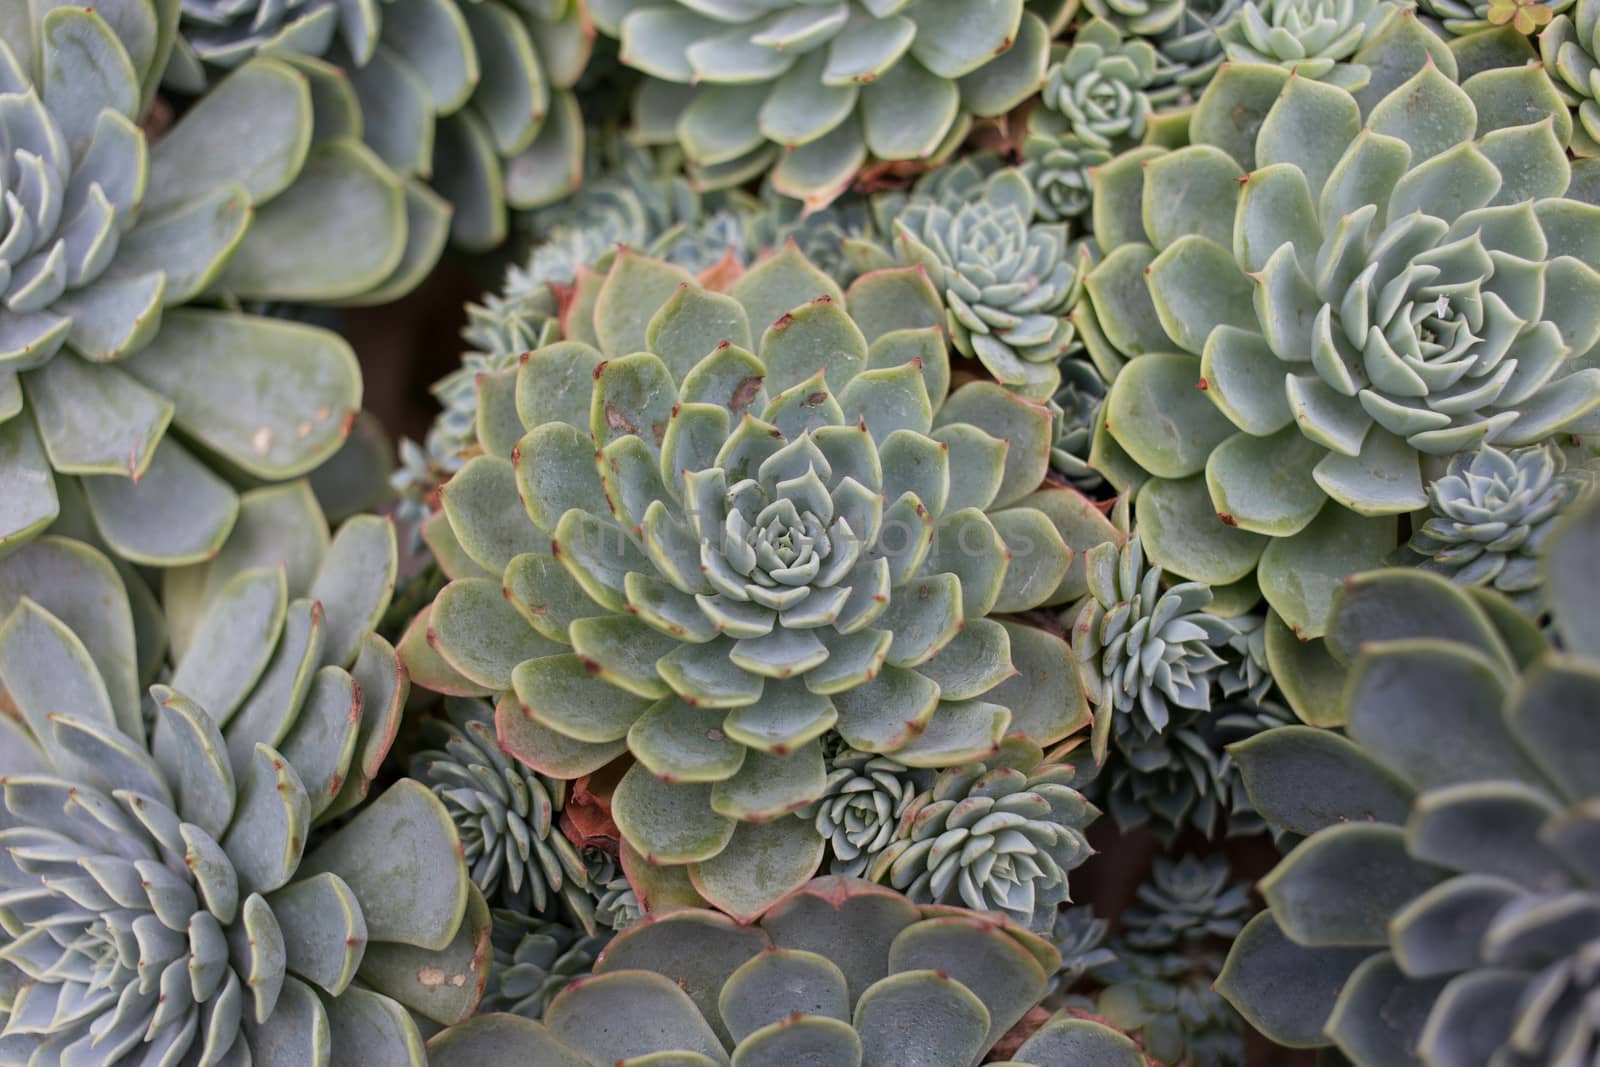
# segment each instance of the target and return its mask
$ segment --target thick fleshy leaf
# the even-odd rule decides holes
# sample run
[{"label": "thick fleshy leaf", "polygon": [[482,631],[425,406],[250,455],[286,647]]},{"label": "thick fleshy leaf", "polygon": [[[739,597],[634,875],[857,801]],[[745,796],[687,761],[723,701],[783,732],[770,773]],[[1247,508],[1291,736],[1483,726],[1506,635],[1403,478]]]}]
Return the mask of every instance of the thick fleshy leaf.
[{"label": "thick fleshy leaf", "polygon": [[277,480],[307,472],[329,458],[343,442],[361,405],[361,378],[352,349],[332,332],[279,319],[187,309],[166,314],[157,339],[123,365],[134,377],[174,402],[174,425],[243,470],[262,478]]},{"label": "thick fleshy leaf", "polygon": [[1254,1027],[1279,1044],[1295,1048],[1319,1047],[1328,1043],[1322,1029],[1352,971],[1371,953],[1367,948],[1305,948],[1286,938],[1269,910],[1253,918],[1236,939],[1215,987]]},{"label": "thick fleshy leaf", "polygon": [[396,783],[307,855],[301,867],[301,878],[327,871],[337,875],[353,890],[361,904],[370,940],[395,942],[432,950],[444,950],[456,935],[467,906],[469,884],[457,833],[443,805],[427,788],[408,778]]},{"label": "thick fleshy leaf", "polygon": [[1408,851],[1405,831],[1395,826],[1352,823],[1327,827],[1294,849],[1260,884],[1278,927],[1298,944],[1308,947],[1361,945],[1377,947],[1387,944],[1387,923],[1395,910],[1442,880],[1447,872],[1413,858]]},{"label": "thick fleshy leaf", "polygon": [[649,860],[656,863],[682,863],[702,861],[719,854],[732,838],[738,822],[714,813],[710,804],[711,784],[668,784],[658,779],[642,766],[636,765],[626,772],[614,793],[612,814],[627,840]]},{"label": "thick fleshy leaf", "polygon": [[546,1024],[559,1039],[585,1056],[588,1063],[620,1063],[664,1049],[698,1053],[721,1065],[728,1062],[719,1040],[688,995],[668,978],[645,971],[627,971],[599,975],[573,983],[551,1001],[545,1015]]},{"label": "thick fleshy leaf", "polygon": [[723,851],[713,858],[690,866],[691,882],[708,902],[740,922],[750,922],[802,885],[816,872],[824,857],[824,842],[810,822],[800,819],[779,819],[763,823],[740,823]]}]

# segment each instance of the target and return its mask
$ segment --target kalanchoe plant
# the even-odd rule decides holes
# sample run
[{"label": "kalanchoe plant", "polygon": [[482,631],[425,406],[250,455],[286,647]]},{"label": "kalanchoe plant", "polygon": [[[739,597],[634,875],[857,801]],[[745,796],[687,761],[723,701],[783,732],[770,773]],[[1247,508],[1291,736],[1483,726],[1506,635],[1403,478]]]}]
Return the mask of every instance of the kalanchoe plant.
[{"label": "kalanchoe plant", "polygon": [[[1232,65],[1217,75],[1194,111],[1188,148],[1134,150],[1096,171],[1096,237],[1107,255],[1086,281],[1101,337],[1129,358],[1111,384],[1105,407],[1107,432],[1147,476],[1137,498],[1141,537],[1150,556],[1174,573],[1221,588],[1253,576],[1285,631],[1309,640],[1325,632],[1332,593],[1344,575],[1382,562],[1399,542],[1395,516],[1426,506],[1422,463],[1488,442],[1503,448],[1544,441],[1600,406],[1600,371],[1591,366],[1600,332],[1600,275],[1589,263],[1588,241],[1600,232],[1600,208],[1564,197],[1572,171],[1562,147],[1571,124],[1538,66],[1486,70],[1457,85],[1454,55],[1410,15],[1395,13],[1359,54],[1376,71],[1373,92],[1361,96],[1265,65]],[[1241,130],[1240,108],[1263,117]]]},{"label": "kalanchoe plant", "polygon": [[909,3],[849,0],[820,4],[801,0],[707,5],[696,0],[590,0],[588,10],[600,31],[620,38],[622,62],[648,75],[637,100],[638,135],[650,141],[682,143],[693,179],[701,188],[726,188],[768,172],[776,191],[818,206],[840,195],[867,161],[918,161],[945,156],[963,140],[975,116],[1001,116],[1036,91],[1043,77],[1051,33],[1045,21],[1018,0],[915,0]]},{"label": "kalanchoe plant", "polygon": [[1452,457],[1446,474],[1428,486],[1429,516],[1414,532],[1407,546],[1428,567],[1463,585],[1486,585],[1519,601],[1525,609],[1537,609],[1538,561],[1544,541],[1564,508],[1589,482],[1588,472],[1566,472],[1563,454],[1548,444],[1504,453],[1489,444]]},{"label": "kalanchoe plant", "polygon": [[[24,541],[54,521],[71,501],[84,502],[104,542],[124,558],[158,566],[204,559],[224,541],[239,509],[238,495],[213,466],[267,480],[305,474],[340,448],[359,407],[361,387],[353,355],[341,339],[324,330],[252,315],[175,308],[213,287],[264,297],[294,292],[325,249],[314,241],[292,240],[281,223],[294,214],[323,158],[310,150],[311,109],[305,82],[286,64],[264,58],[241,67],[152,147],[138,124],[160,62],[157,11],[144,0],[121,0],[92,9],[35,6],[10,13],[0,27],[0,166],[3,302],[0,306],[0,547]],[[360,281],[367,246],[344,262]],[[257,131],[247,150],[233,134],[246,123]]]},{"label": "kalanchoe plant", "polygon": [[318,87],[320,121],[367,144],[406,185],[406,213],[434,244],[417,277],[436,259],[446,231],[462,246],[481,251],[499,244],[508,234],[508,208],[533,208],[558,199],[578,187],[584,155],[584,128],[573,89],[588,60],[593,37],[578,0],[349,0],[180,0],[176,41],[165,71],[165,85],[181,94],[202,94],[215,79],[261,53],[289,61]]},{"label": "kalanchoe plant", "polygon": [[[919,1063],[971,1067],[1038,1001],[1059,958],[1048,942],[991,918],[951,909],[921,909],[887,890],[851,878],[818,878],[767,912],[757,925],[741,926],[714,912],[678,908],[649,918],[612,940],[591,977],[572,983],[551,1002],[542,1025],[508,1015],[484,1015],[433,1038],[428,1049],[430,1067],[604,1067],[622,1063],[729,1064],[769,1067],[800,1062],[845,1067],[892,1063]],[[1099,1023],[1062,1017],[1047,1022],[1005,1063],[1015,1067],[1142,1067],[1144,1062],[1133,1042]]]},{"label": "kalanchoe plant", "polygon": [[554,919],[546,919],[512,910],[493,910],[491,941],[493,954],[478,1013],[508,1013],[541,1020],[552,998],[579,978],[588,974],[610,937],[607,929],[592,934]]},{"label": "kalanchoe plant", "polygon": [[[977,157],[937,171],[918,182],[911,196],[885,195],[875,206],[882,232],[892,235],[898,262],[921,266],[943,298],[949,334],[961,355],[977,359],[995,379],[1029,397],[1043,401],[1053,394],[1060,380],[1055,363],[1071,346],[1076,333],[1067,315],[1080,293],[1089,254],[1081,242],[1073,242],[1065,222],[1042,222],[1037,211],[1038,195],[1023,171],[999,167],[991,157]],[[866,257],[877,267],[892,262],[882,250]]]},{"label": "kalanchoe plant", "polygon": [[1225,663],[1218,651],[1235,633],[1231,623],[1208,612],[1213,592],[1201,582],[1180,582],[1167,587],[1161,566],[1148,564],[1137,532],[1121,544],[1111,540],[1090,549],[1086,556],[1088,595],[1062,617],[1071,626],[1072,644],[1091,704],[1097,709],[1092,735],[1094,759],[1103,760],[1112,737],[1147,740],[1166,731],[1176,713],[1210,710],[1214,673]]},{"label": "kalanchoe plant", "polygon": [[1252,920],[1235,944],[1218,987],[1259,1029],[1280,1043],[1295,1046],[1335,1045],[1353,1064],[1555,1063],[1592,1056],[1598,1034],[1584,1007],[1595,995],[1593,914],[1600,909],[1600,879],[1595,868],[1595,805],[1600,789],[1594,716],[1600,705],[1600,631],[1596,630],[1594,550],[1600,539],[1600,506],[1590,501],[1570,514],[1546,545],[1544,598],[1553,616],[1554,645],[1496,593],[1462,588],[1420,570],[1390,570],[1361,575],[1346,588],[1331,644],[1355,660],[1345,695],[1345,735],[1296,726],[1268,732],[1235,749],[1256,807],[1277,826],[1307,837],[1260,885],[1270,910]]},{"label": "kalanchoe plant", "polygon": [[1546,69],[1569,106],[1573,108],[1575,119],[1571,143],[1572,152],[1580,156],[1600,156],[1600,91],[1596,85],[1596,78],[1600,73],[1600,3],[1591,0],[1555,5],[1562,13],[1553,19],[1539,36],[1539,48]]},{"label": "kalanchoe plant", "polygon": [[496,738],[493,707],[484,701],[446,698],[442,716],[422,723],[423,742],[430,747],[412,756],[411,774],[440,798],[458,830],[471,878],[491,906],[522,913],[563,913],[582,927],[593,927],[592,903],[585,866],[577,849],[556,824],[565,801],[566,783],[548,780],[503,752]]},{"label": "kalanchoe plant", "polygon": [[1147,1053],[1161,1062],[1190,1064],[1194,1067],[1237,1067],[1245,1062],[1244,1019],[1212,988],[1226,952],[1251,912],[1248,884],[1232,881],[1228,861],[1219,855],[1202,860],[1188,856],[1177,862],[1157,858],[1151,879],[1139,888],[1136,902],[1123,917],[1124,935],[1111,947],[1115,960],[1093,970],[1094,978],[1105,985],[1097,1000],[1097,1009],[1109,1022],[1138,1037]]},{"label": "kalanchoe plant", "polygon": [[1124,148],[1141,141],[1152,113],[1166,96],[1160,88],[1168,83],[1159,70],[1159,57],[1153,45],[1139,38],[1125,38],[1115,25],[1095,18],[1077,32],[1071,45],[1051,67],[1037,106],[1028,119],[1031,131],[1048,136],[1072,135],[1088,146],[1104,149]]},{"label": "kalanchoe plant", "polygon": [[1058,905],[1070,900],[1068,873],[1093,854],[1083,831],[1100,813],[1070,786],[1076,772],[1069,765],[1046,763],[1037,744],[1012,736],[995,757],[943,770],[928,790],[915,798],[902,817],[896,840],[872,863],[869,876],[894,886],[915,903],[945,904],[1001,913],[1026,928],[1042,931],[1051,929]]},{"label": "kalanchoe plant", "polygon": [[1370,69],[1353,58],[1382,19],[1399,8],[1387,0],[1262,0],[1244,0],[1237,15],[1218,30],[1229,62],[1274,64],[1290,69],[1303,78],[1327,82],[1353,91],[1364,87],[1370,79]]},{"label": "kalanchoe plant", "polygon": [[435,552],[454,580],[410,628],[401,648],[417,682],[449,693],[498,696],[498,739],[512,753],[549,777],[575,778],[632,753],[610,809],[627,842],[654,865],[684,867],[697,892],[734,915],[753,915],[815,872],[825,845],[809,820],[774,817],[806,807],[825,792],[824,735],[910,766],[937,768],[991,755],[1008,731],[1054,745],[1086,719],[1066,643],[1045,632],[989,618],[1073,597],[1064,529],[1077,538],[1097,535],[1105,520],[1071,489],[1039,489],[1048,454],[1046,411],[984,382],[951,393],[939,298],[915,268],[865,274],[845,293],[790,246],[737,279],[727,295],[701,290],[684,271],[624,250],[604,278],[574,293],[565,342],[531,352],[518,369],[482,378],[479,429],[482,451],[446,484]]},{"label": "kalanchoe plant", "polygon": [[[395,551],[388,523],[371,517],[347,524],[310,573],[310,597],[301,595],[303,558],[238,569],[206,595],[186,646],[141,711],[139,664],[160,649],[160,629],[104,556],[80,542],[47,535],[0,560],[0,677],[12,714],[0,715],[0,939],[0,1058],[9,1063],[263,1063],[280,1056],[301,1064],[423,1064],[419,1019],[430,1028],[470,1015],[481,981],[474,962],[487,935],[487,910],[468,882],[454,829],[440,803],[416,782],[400,781],[335,823],[363,799],[396,727],[407,686],[393,649],[369,630],[391,589]],[[249,546],[235,542],[217,567],[245,564]]]}]

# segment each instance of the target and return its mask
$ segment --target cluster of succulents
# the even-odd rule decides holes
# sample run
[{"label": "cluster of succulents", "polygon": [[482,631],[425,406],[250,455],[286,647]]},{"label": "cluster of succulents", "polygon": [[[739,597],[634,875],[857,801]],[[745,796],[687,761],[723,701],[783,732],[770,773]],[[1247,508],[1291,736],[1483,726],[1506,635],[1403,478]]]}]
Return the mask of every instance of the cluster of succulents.
[{"label": "cluster of succulents", "polygon": [[0,0],[0,1064],[22,1066],[513,1067],[1242,1067],[1347,1063],[1360,1067],[1576,1067],[1596,1059],[1600,637],[1600,0],[97,0]]}]

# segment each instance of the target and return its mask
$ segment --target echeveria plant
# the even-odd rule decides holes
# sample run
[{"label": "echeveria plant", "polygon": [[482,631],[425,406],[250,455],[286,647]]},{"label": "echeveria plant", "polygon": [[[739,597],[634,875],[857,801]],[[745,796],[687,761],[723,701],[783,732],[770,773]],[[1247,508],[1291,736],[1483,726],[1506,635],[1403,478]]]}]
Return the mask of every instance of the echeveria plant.
[{"label": "echeveria plant", "polygon": [[467,878],[455,832],[441,804],[418,783],[403,780],[362,802],[398,722],[407,684],[393,649],[369,630],[393,583],[394,539],[386,522],[355,519],[325,549],[305,597],[295,560],[240,568],[205,594],[191,640],[142,698],[140,666],[164,636],[109,560],[81,542],[46,535],[0,560],[0,676],[9,709],[0,722],[0,1058],[13,1063],[71,1062],[108,1067],[164,1062],[422,1065],[422,1033],[470,1015],[482,985],[476,962],[488,939],[488,911]]},{"label": "echeveria plant", "polygon": [[[594,1067],[621,1063],[728,1064],[767,1067],[798,1063],[851,1067],[878,1064],[919,1064],[973,1067],[1041,997],[1060,956],[1048,942],[987,917],[955,909],[921,909],[888,890],[855,879],[823,878],[810,883],[765,913],[757,925],[741,926],[714,912],[679,908],[650,917],[617,937],[603,953],[593,976],[573,982],[550,1002],[543,1024],[508,1015],[484,1015],[433,1038],[428,1050],[431,1067]],[[1142,1067],[1144,1060],[1133,1042],[1100,1023],[1063,1016],[1047,1021],[1004,1063],[1016,1067]]]},{"label": "echeveria plant", "polygon": [[975,116],[1000,116],[1036,91],[1044,76],[1051,29],[1023,0],[840,0],[830,3],[790,0],[706,4],[697,0],[591,0],[589,11],[600,30],[620,39],[621,62],[648,75],[636,105],[638,133],[648,140],[681,143],[694,181],[703,188],[728,187],[769,172],[776,190],[811,204],[825,204],[840,194],[868,161],[919,161],[948,156],[966,136]]},{"label": "echeveria plant", "polygon": [[1548,78],[1537,66],[1489,69],[1457,83],[1455,55],[1410,15],[1393,12],[1357,56],[1371,68],[1372,85],[1361,94],[1264,64],[1231,65],[1216,76],[1193,112],[1187,148],[1134,150],[1096,171],[1095,235],[1106,255],[1086,282],[1101,340],[1127,359],[1109,388],[1103,414],[1107,432],[1137,468],[1117,481],[1138,488],[1139,530],[1148,555],[1172,572],[1219,588],[1253,577],[1281,624],[1305,641],[1326,631],[1333,592],[1344,575],[1382,562],[1399,542],[1395,517],[1426,506],[1425,472],[1479,443],[1525,447],[1574,428],[1600,403],[1600,370],[1591,365],[1600,331],[1600,280],[1590,248],[1600,233],[1600,208],[1565,196],[1573,172],[1564,148],[1572,126]]},{"label": "echeveria plant", "polygon": [[163,76],[166,87],[181,94],[202,94],[219,78],[259,55],[273,55],[294,66],[318,88],[318,122],[370,148],[405,185],[406,214],[417,231],[408,259],[417,260],[417,279],[433,265],[446,232],[461,246],[481,251],[501,243],[509,232],[508,208],[541,207],[575,190],[583,173],[584,128],[574,88],[588,61],[594,35],[577,0],[179,0],[176,40]]},{"label": "echeveria plant", "polygon": [[1236,942],[1218,987],[1263,1033],[1289,1046],[1335,1046],[1354,1064],[1560,1063],[1593,1054],[1598,1030],[1583,1006],[1595,996],[1593,916],[1600,907],[1600,877],[1595,870],[1596,801],[1600,787],[1594,716],[1600,705],[1600,631],[1596,630],[1594,551],[1600,539],[1600,510],[1592,502],[1571,514],[1552,537],[1545,559],[1544,604],[1554,616],[1549,639],[1496,593],[1465,589],[1416,569],[1381,571],[1354,578],[1343,597],[1332,642],[1354,660],[1345,702],[1345,735],[1296,726],[1267,732],[1234,749],[1254,803],[1272,824],[1305,838],[1260,885],[1269,910],[1251,921]]},{"label": "echeveria plant", "polygon": [[1066,541],[1111,537],[1109,523],[1072,489],[1039,487],[1048,461],[1049,413],[986,382],[951,390],[940,299],[917,268],[864,274],[846,293],[791,246],[739,277],[726,295],[702,289],[684,271],[624,250],[592,287],[577,286],[565,341],[531,352],[518,367],[480,380],[478,455],[445,485],[435,547],[452,582],[412,627],[401,647],[418,682],[449,693],[496,696],[499,742],[545,775],[573,779],[631,753],[611,808],[626,841],[653,864],[682,867],[703,897],[735,915],[754,915],[815,872],[825,847],[811,820],[775,817],[807,806],[825,793],[824,741],[931,769],[989,757],[1012,731],[1054,745],[1085,721],[1068,645],[1045,631],[991,617],[1071,599],[1081,586]]},{"label": "echeveria plant", "polygon": [[[290,64],[265,56],[241,65],[152,145],[140,124],[163,59],[156,7],[145,0],[120,0],[91,9],[36,5],[0,21],[0,127],[8,153],[0,165],[5,239],[0,258],[6,294],[0,308],[0,546],[25,541],[70,508],[88,509],[101,540],[124,559],[161,566],[195,562],[217,551],[240,509],[232,478],[275,480],[306,473],[336,452],[358,413],[362,388],[352,352],[329,330],[233,311],[178,307],[219,293],[238,299],[337,299],[359,295],[383,279],[404,250],[404,230],[383,220],[400,218],[402,199],[335,145],[313,143],[310,85]],[[343,220],[332,221],[318,198],[347,193]],[[329,248],[351,242],[334,261]]]}]

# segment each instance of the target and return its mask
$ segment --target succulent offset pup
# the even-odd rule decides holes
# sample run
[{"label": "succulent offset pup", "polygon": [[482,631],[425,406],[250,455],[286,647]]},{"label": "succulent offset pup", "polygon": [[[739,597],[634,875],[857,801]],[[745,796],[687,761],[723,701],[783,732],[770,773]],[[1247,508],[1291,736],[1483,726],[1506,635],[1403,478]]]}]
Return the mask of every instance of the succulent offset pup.
[{"label": "succulent offset pup", "polygon": [[1021,0],[837,0],[830,2],[748,0],[711,4],[692,0],[590,0],[588,11],[601,31],[620,40],[622,63],[648,74],[637,109],[641,135],[657,143],[681,143],[697,186],[727,188],[767,173],[777,191],[815,206],[839,196],[867,161],[922,161],[947,157],[961,144],[976,117],[1001,116],[1036,91],[1044,73],[1052,28]]},{"label": "succulent offset pup", "polygon": [[[400,643],[416,681],[448,693],[498,696],[498,740],[547,776],[577,778],[630,752],[634,761],[616,789],[612,812],[630,846],[655,865],[684,866],[697,892],[730,914],[752,917],[817,871],[825,845],[812,820],[786,817],[825,793],[824,740],[921,768],[942,768],[993,755],[1008,732],[1053,746],[1087,719],[1066,643],[1044,631],[988,617],[1071,599],[1081,586],[1065,540],[1105,539],[1114,532],[1089,502],[1068,488],[1039,489],[1049,453],[1048,412],[985,382],[951,392],[940,302],[918,269],[871,272],[843,292],[790,246],[737,279],[727,295],[702,290],[683,271],[623,250],[595,289],[577,288],[564,342],[530,352],[519,369],[480,381],[479,437],[483,450],[443,487],[444,528],[433,531],[442,564],[453,579]],[[1083,813],[1065,800],[1047,817],[1070,821]]]},{"label": "succulent offset pup", "polygon": [[1600,1046],[1600,1027],[1587,1007],[1595,996],[1596,915],[1600,913],[1600,871],[1596,871],[1596,798],[1600,796],[1600,638],[1594,553],[1600,541],[1600,503],[1590,501],[1566,517],[1547,545],[1542,598],[1554,621],[1548,638],[1495,592],[1463,589],[1423,570],[1386,570],[1356,577],[1344,594],[1331,641],[1355,658],[1344,709],[1346,736],[1297,726],[1268,731],[1234,749],[1255,805],[1274,826],[1308,837],[1260,885],[1270,909],[1250,922],[1236,942],[1218,987],[1264,1034],[1288,1046],[1336,1045],[1355,1065],[1591,1062]]},{"label": "succulent offset pup", "polygon": [[369,517],[347,523],[307,575],[287,564],[250,567],[237,547],[232,575],[196,574],[217,581],[167,679],[141,707],[139,666],[161,639],[107,558],[78,540],[44,536],[0,560],[0,680],[9,708],[0,721],[0,1062],[121,1067],[146,1063],[422,1066],[422,1034],[470,1015],[480,989],[489,913],[467,878],[458,838],[442,805],[422,786],[406,779],[363,801],[397,727],[408,684],[393,649],[370,629],[392,590],[395,541],[387,521]]},{"label": "succulent offset pup", "polygon": [[[606,1067],[627,1062],[695,1066],[771,1067],[797,1063],[844,1067],[890,1063],[918,1067],[973,1067],[1042,996],[1061,956],[1048,942],[988,916],[946,908],[920,908],[888,890],[854,878],[817,878],[766,912],[757,925],[741,926],[714,912],[678,908],[654,914],[618,936],[605,950],[592,976],[572,982],[551,1001],[543,1025],[510,1015],[486,1014],[436,1036],[427,1047],[430,1067]],[[1015,1067],[1143,1067],[1145,1061],[1131,1040],[1098,1023],[1061,1016],[1042,1025],[1005,1064]]]},{"label": "succulent offset pup", "polygon": [[[272,481],[305,473],[337,451],[359,407],[362,387],[352,352],[330,331],[238,312],[177,309],[212,289],[248,299],[276,299],[302,293],[303,272],[322,279],[327,248],[300,233],[306,186],[342,172],[333,149],[310,146],[311,106],[306,81],[280,60],[263,58],[244,64],[152,146],[139,124],[162,63],[155,6],[147,0],[117,0],[94,8],[23,5],[0,22],[0,190],[0,289],[0,548],[27,540],[74,505],[90,514],[101,539],[126,560],[167,566],[204,559],[221,545],[238,513],[239,496],[215,467]],[[359,294],[368,255],[399,256],[403,230],[357,230],[365,244],[339,263],[354,285],[305,294],[321,301]],[[255,133],[248,147],[234,133],[247,124]]]},{"label": "succulent offset pup", "polygon": [[[1188,148],[1136,148],[1096,171],[1095,235],[1107,255],[1085,281],[1098,329],[1084,335],[1128,359],[1109,389],[1103,415],[1110,435],[1140,469],[1137,511],[1146,552],[1171,572],[1219,587],[1254,576],[1279,622],[1305,640],[1325,633],[1333,591],[1346,574],[1381,564],[1400,542],[1396,517],[1427,505],[1423,479],[1449,456],[1484,442],[1503,447],[1533,445],[1569,428],[1582,430],[1599,402],[1600,274],[1593,265],[1593,242],[1600,237],[1600,208],[1565,195],[1574,172],[1564,148],[1573,127],[1547,75],[1536,65],[1485,70],[1457,84],[1455,55],[1409,13],[1391,12],[1355,58],[1371,68],[1373,91],[1359,94],[1266,64],[1231,65],[1218,74],[1193,112]],[[1262,117],[1242,127],[1235,120],[1243,112]]]}]

